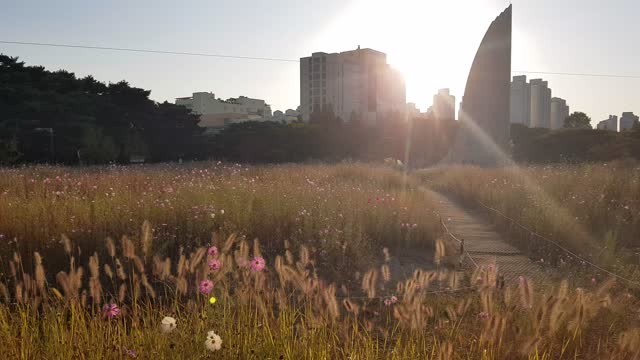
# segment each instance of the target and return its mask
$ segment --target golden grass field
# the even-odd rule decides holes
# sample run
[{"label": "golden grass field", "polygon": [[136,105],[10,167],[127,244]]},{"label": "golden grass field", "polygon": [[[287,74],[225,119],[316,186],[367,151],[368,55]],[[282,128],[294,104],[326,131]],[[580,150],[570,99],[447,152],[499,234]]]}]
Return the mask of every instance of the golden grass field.
[{"label": "golden grass field", "polygon": [[[212,163],[201,164],[87,168],[39,167],[0,170],[0,316],[0,348],[9,359],[197,359],[201,358],[256,359],[515,359],[602,358],[633,359],[640,356],[640,303],[637,292],[605,279],[585,288],[572,288],[565,282],[542,288],[523,277],[517,286],[497,289],[495,268],[487,267],[468,275],[450,268],[412,273],[397,281],[390,262],[399,251],[432,252],[442,233],[433,202],[418,188],[426,179],[437,188],[445,189],[447,171],[416,177],[386,167],[362,164],[265,166],[257,167]],[[443,246],[436,246],[435,256],[440,258]]]},{"label": "golden grass field", "polygon": [[[592,261],[640,280],[640,164],[636,162],[614,162],[598,164],[514,167],[491,169],[470,166],[457,166],[422,170],[417,175],[431,187],[452,196],[465,205],[482,209],[479,203],[499,210],[527,228],[560,244]],[[501,216],[489,211],[485,212],[497,226],[510,233],[512,239],[525,247],[530,236],[513,226]],[[543,251],[539,256],[547,256]]]}]

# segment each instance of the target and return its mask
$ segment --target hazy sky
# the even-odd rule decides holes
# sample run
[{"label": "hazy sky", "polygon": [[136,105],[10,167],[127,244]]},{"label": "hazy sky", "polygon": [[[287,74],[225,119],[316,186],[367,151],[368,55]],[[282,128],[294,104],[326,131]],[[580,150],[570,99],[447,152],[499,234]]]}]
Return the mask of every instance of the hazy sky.
[{"label": "hazy sky", "polygon": [[[407,82],[407,99],[426,111],[437,88],[450,87],[459,103],[474,54],[488,25],[510,2],[493,0],[399,0],[389,1],[367,0],[337,0],[312,1],[295,0],[173,1],[158,0],[98,1],[3,0],[0,15],[0,40],[57,43],[297,59],[316,51],[337,52],[353,49],[359,45],[386,52],[390,64],[403,72]],[[42,65],[51,70],[66,69],[82,76],[90,74],[102,81],[117,81],[125,79],[135,86],[152,90],[151,98],[159,101],[169,100],[198,91],[211,91],[224,98],[242,95],[266,99],[276,109],[296,108],[299,103],[299,67],[297,63],[116,52],[0,44],[0,52],[20,58],[30,64]],[[640,3],[636,0],[514,0],[512,70],[632,75],[640,76],[640,27],[637,21]],[[547,75],[527,75],[547,79],[554,95],[566,99],[572,111],[584,111],[595,121],[626,111],[640,112],[640,79],[620,79]]]}]

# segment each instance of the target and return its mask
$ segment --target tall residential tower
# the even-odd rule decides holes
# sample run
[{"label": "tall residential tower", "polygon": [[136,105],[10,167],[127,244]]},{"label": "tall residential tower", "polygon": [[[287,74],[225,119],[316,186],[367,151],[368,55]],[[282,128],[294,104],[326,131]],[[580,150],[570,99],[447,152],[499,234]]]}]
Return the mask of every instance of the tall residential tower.
[{"label": "tall residential tower", "polygon": [[444,120],[455,120],[455,96],[451,95],[449,88],[440,89],[437,94],[433,96],[432,114],[435,119]]},{"label": "tall residential tower", "polygon": [[338,53],[315,52],[309,57],[300,58],[300,110],[303,120],[308,121],[314,111],[330,109],[338,116],[345,121],[357,119],[366,124],[376,124],[386,116],[396,116],[404,118],[406,107],[406,101],[405,82],[400,73],[390,67],[386,61],[386,54],[372,49],[359,49]]},{"label": "tall residential tower", "polygon": [[559,129],[564,127],[564,123],[565,119],[569,116],[569,107],[566,103],[565,99],[554,97],[551,98],[550,121],[550,129]]},{"label": "tall residential tower", "polygon": [[528,83],[525,75],[520,76],[514,76],[511,84],[510,95],[510,119],[511,123],[520,124],[528,127],[530,126],[531,96],[530,84]]}]

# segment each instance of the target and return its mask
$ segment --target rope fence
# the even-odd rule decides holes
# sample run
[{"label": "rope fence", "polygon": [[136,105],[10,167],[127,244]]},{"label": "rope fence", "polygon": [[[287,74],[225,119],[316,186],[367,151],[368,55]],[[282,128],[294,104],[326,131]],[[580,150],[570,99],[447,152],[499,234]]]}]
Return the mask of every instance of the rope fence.
[{"label": "rope fence", "polygon": [[[570,260],[572,257],[582,262],[583,265],[588,265],[604,273],[633,285],[640,287],[640,282],[627,278],[604,268],[581,256],[563,246],[556,241],[550,239],[532,230],[521,224],[514,219],[508,216],[496,209],[485,204],[477,199],[477,203],[486,210],[490,211],[508,221],[510,225],[519,228],[527,234],[528,234],[530,240],[528,244],[529,253],[532,253],[532,244],[534,249],[538,248],[535,239],[539,239],[546,243],[551,245],[557,249],[554,255],[552,252],[548,252],[553,263],[557,263],[559,257],[561,262],[565,260],[561,257],[556,255],[561,254],[568,255]],[[546,250],[543,246],[541,251]]]},{"label": "rope fence", "polygon": [[460,247],[460,255],[464,257],[465,256],[469,258],[469,259],[475,267],[476,269],[479,268],[478,264],[464,247],[464,240],[457,237],[451,232],[442,219],[442,217],[440,217],[440,223],[446,235],[448,236],[459,243]]}]

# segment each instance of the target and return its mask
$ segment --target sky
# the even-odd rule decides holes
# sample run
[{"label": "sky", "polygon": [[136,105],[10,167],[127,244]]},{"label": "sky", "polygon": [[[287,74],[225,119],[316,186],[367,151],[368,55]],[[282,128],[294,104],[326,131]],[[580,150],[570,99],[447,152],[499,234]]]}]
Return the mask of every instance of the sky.
[{"label": "sky", "polygon": [[[425,112],[438,88],[449,88],[459,104],[474,55],[489,24],[510,2],[499,0],[326,0],[322,1],[278,0],[190,1],[142,0],[130,1],[2,0],[0,18],[0,40],[113,47],[273,58],[298,59],[314,52],[341,52],[361,46],[388,53],[388,62],[404,74],[407,85],[407,99]],[[151,90],[151,98],[157,101],[171,101],[198,91],[210,91],[222,98],[245,96],[265,99],[275,111],[299,106],[299,65],[295,62],[286,62],[29,46],[0,43],[0,53],[19,57],[29,65],[41,65],[50,70],[65,69],[79,76],[91,75],[104,82],[128,81],[131,85]],[[636,0],[513,0],[512,70],[515,76],[521,71],[562,72],[640,76],[640,28],[637,24],[640,2]],[[612,114],[620,116],[623,111],[640,112],[640,78],[613,78],[528,74],[528,78],[547,79],[553,95],[566,99],[571,111],[582,111],[591,116],[594,124]]]}]

